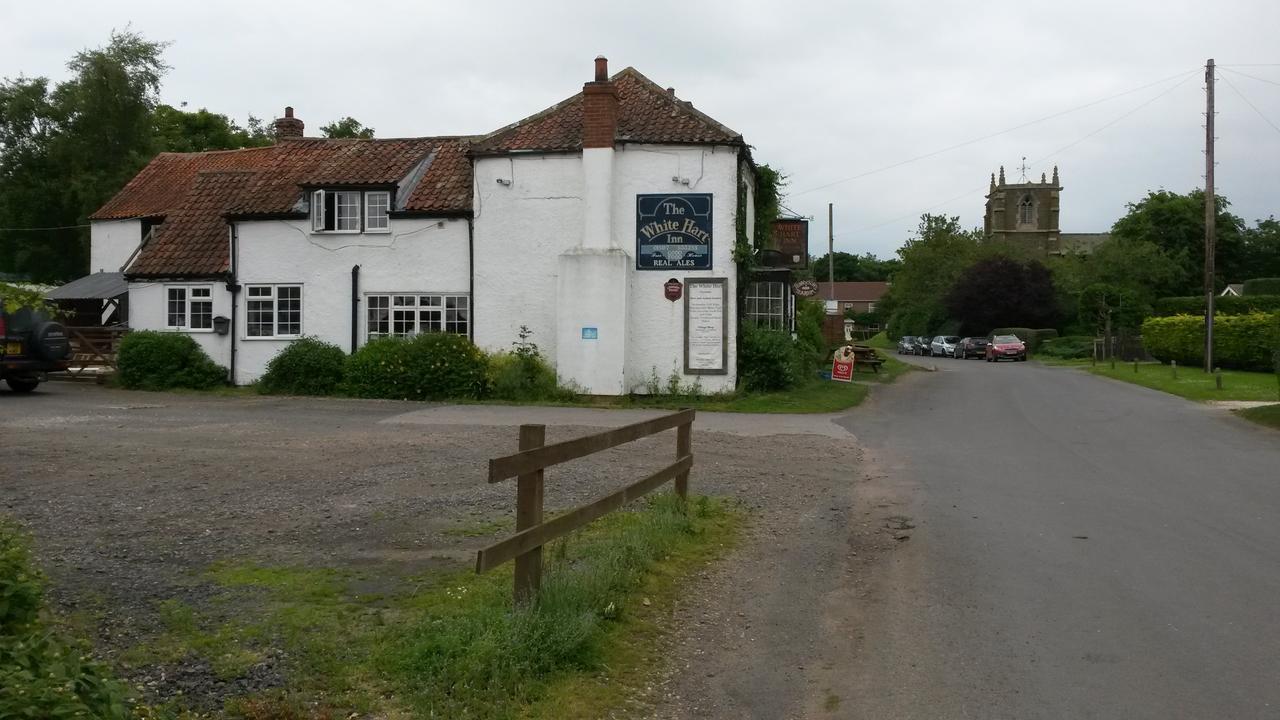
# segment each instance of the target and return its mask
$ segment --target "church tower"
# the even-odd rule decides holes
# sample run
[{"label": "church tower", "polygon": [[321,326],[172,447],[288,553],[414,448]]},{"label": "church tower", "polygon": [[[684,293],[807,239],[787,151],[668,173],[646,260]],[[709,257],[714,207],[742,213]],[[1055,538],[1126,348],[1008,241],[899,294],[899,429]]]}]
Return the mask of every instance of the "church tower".
[{"label": "church tower", "polygon": [[1006,183],[1004,166],[999,168],[999,179],[993,173],[986,201],[986,212],[984,222],[985,235],[989,241],[1003,242],[1037,249],[1041,255],[1058,254],[1062,252],[1059,222],[1059,203],[1061,189],[1058,168],[1054,166],[1051,181],[1042,173],[1039,183],[1029,180],[1024,157],[1019,183]]}]

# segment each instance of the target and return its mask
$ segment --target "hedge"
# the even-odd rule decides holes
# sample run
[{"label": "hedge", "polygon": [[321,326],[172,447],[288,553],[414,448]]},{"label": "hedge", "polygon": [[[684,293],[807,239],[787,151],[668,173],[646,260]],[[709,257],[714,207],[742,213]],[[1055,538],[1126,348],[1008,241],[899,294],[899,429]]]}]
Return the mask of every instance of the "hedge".
[{"label": "hedge", "polygon": [[[1280,293],[1248,296],[1221,296],[1215,298],[1215,314],[1246,314],[1252,312],[1271,312],[1280,311]],[[1203,316],[1205,308],[1205,298],[1201,296],[1181,296],[1161,298],[1155,301],[1152,308],[1154,316],[1170,316],[1184,314]]]},{"label": "hedge", "polygon": [[486,391],[487,358],[467,337],[450,333],[427,333],[410,339],[384,338],[371,341],[346,359],[342,391],[357,397],[414,400],[438,400],[454,398],[480,398]]},{"label": "hedge", "polygon": [[175,388],[208,389],[227,382],[227,370],[214,362],[191,336],[182,333],[147,331],[134,331],[125,335],[120,345],[117,358],[118,378],[121,385],[129,389],[162,390]]},{"label": "hedge", "polygon": [[1243,283],[1242,292],[1243,296],[1262,295],[1280,295],[1280,278],[1255,278],[1247,280]]},{"label": "hedge", "polygon": [[749,324],[744,324],[742,330],[742,340],[739,352],[739,375],[742,383],[747,390],[764,392],[788,389],[797,385],[807,375],[809,349],[803,349],[786,332],[761,329]]},{"label": "hedge", "polygon": [[331,395],[341,382],[346,355],[339,347],[312,337],[304,337],[286,346],[269,361],[265,372],[258,382],[259,392],[273,394],[310,395]]},{"label": "hedge", "polygon": [[1080,336],[1076,335],[1049,339],[1040,344],[1039,354],[1044,356],[1061,359],[1087,359],[1093,355],[1094,341],[1093,336]]},{"label": "hedge", "polygon": [[[1222,315],[1215,318],[1215,365],[1226,368],[1267,371],[1273,369],[1273,353],[1280,345],[1280,313],[1252,313],[1241,315]],[[1181,364],[1192,366],[1203,364],[1204,358],[1204,318],[1191,315],[1150,318],[1142,324],[1143,347],[1154,357],[1162,362],[1176,361]]]}]

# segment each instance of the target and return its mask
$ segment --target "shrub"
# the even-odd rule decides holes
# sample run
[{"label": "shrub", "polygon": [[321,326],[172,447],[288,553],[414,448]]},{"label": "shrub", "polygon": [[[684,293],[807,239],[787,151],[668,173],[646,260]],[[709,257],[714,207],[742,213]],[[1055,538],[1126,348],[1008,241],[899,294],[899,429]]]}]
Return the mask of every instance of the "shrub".
[{"label": "shrub", "polygon": [[[1280,311],[1280,294],[1238,296],[1227,296],[1215,297],[1215,314],[1246,314],[1250,312],[1271,312]],[[1157,316],[1168,316],[1186,314],[1203,316],[1205,308],[1205,298],[1201,296],[1189,296],[1185,297],[1167,297],[1156,300],[1153,304],[1153,313]]]},{"label": "shrub", "polygon": [[808,370],[803,351],[786,332],[760,329],[750,325],[744,325],[739,356],[739,374],[744,388],[753,391],[766,391],[783,390],[793,387],[804,378]]},{"label": "shrub", "polygon": [[206,389],[227,383],[227,370],[212,361],[195,340],[186,334],[149,331],[135,331],[127,334],[121,342],[118,354],[118,377],[122,386],[132,389],[157,390],[176,388]]},{"label": "shrub", "polygon": [[124,686],[109,677],[102,665],[91,660],[83,643],[73,642],[50,630],[41,615],[44,586],[44,577],[31,563],[28,538],[14,524],[0,519],[0,718],[58,718],[85,717],[114,719],[129,717]]},{"label": "shrub", "polygon": [[796,327],[797,341],[808,363],[813,366],[820,366],[827,357],[827,343],[823,333],[823,324],[825,317],[825,309],[822,303],[808,300],[802,300],[797,303],[795,323]]},{"label": "shrub", "polygon": [[1063,359],[1086,359],[1092,356],[1093,352],[1094,340],[1093,336],[1065,336],[1046,340],[1039,346],[1039,354],[1052,358]]},{"label": "shrub", "polygon": [[499,352],[488,356],[487,383],[489,396],[496,399],[507,400],[533,400],[558,399],[567,396],[573,396],[571,392],[558,387],[555,370],[539,355],[531,356],[522,356],[508,352]]},{"label": "shrub", "polygon": [[[1280,321],[1280,314],[1251,313],[1244,315],[1223,315],[1215,318],[1215,364],[1222,367],[1247,370],[1270,370],[1273,366],[1273,354],[1277,340],[1277,325]],[[1200,365],[1204,359],[1204,321],[1202,317],[1187,315],[1150,318],[1142,326],[1143,345],[1152,356],[1163,362],[1175,361],[1185,365]]]},{"label": "shrub", "polygon": [[1255,295],[1280,295],[1280,278],[1255,278],[1244,281],[1242,289],[1242,294],[1247,297]]},{"label": "shrub", "polygon": [[382,338],[370,342],[346,359],[342,387],[345,393],[360,397],[415,400],[431,400],[457,398],[478,398],[484,394],[486,383],[487,358],[467,337],[448,333],[427,333],[410,339]]},{"label": "shrub", "polygon": [[258,384],[259,390],[264,393],[302,395],[330,395],[341,382],[346,355],[339,347],[312,337],[304,337],[289,344],[272,358]]}]

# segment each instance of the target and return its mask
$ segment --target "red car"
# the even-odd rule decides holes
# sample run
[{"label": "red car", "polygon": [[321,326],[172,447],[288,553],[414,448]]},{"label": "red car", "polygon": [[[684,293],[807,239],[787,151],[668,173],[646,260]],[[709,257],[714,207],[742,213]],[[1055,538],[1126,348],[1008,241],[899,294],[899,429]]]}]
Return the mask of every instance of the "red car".
[{"label": "red car", "polygon": [[985,353],[985,360],[989,362],[997,362],[1002,359],[1008,359],[1018,361],[1026,361],[1027,355],[1025,343],[1015,336],[1011,335],[999,335],[993,337],[987,345]]}]

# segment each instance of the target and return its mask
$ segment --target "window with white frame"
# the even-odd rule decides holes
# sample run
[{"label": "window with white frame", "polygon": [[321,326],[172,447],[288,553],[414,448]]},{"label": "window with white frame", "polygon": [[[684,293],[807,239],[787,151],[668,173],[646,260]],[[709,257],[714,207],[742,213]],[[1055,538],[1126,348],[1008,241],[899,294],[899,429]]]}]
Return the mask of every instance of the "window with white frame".
[{"label": "window with white frame", "polygon": [[389,224],[390,192],[365,192],[365,232],[389,232],[390,228]]},{"label": "window with white frame", "polygon": [[748,284],[745,300],[745,316],[747,320],[762,328],[773,330],[787,330],[786,305],[786,284],[781,282],[761,281]]},{"label": "window with white frame", "polygon": [[196,330],[211,330],[213,313],[212,308],[212,286],[168,286],[166,290],[166,327],[173,329]]},{"label": "window with white frame", "polygon": [[302,310],[301,305],[301,285],[246,285],[246,337],[296,337],[301,335]]},{"label": "window with white frame", "polygon": [[389,232],[390,191],[314,190],[311,195],[311,223],[313,232],[355,233],[364,232]]},{"label": "window with white frame", "polygon": [[407,337],[430,332],[444,332],[467,335],[469,330],[469,299],[468,295],[415,293],[411,294],[379,294],[366,296],[367,320],[367,338],[371,340],[381,337]]}]

